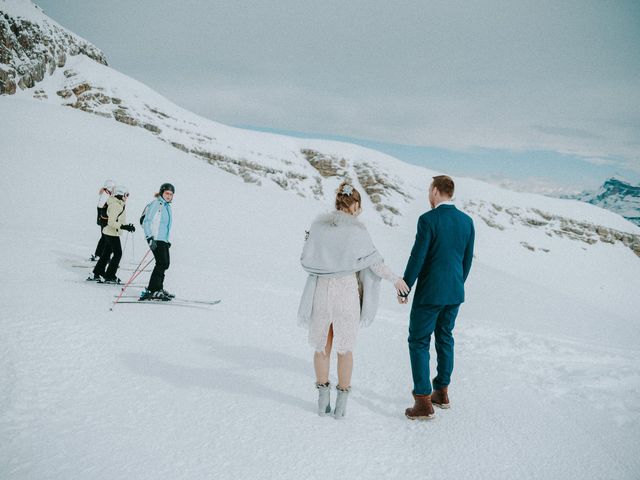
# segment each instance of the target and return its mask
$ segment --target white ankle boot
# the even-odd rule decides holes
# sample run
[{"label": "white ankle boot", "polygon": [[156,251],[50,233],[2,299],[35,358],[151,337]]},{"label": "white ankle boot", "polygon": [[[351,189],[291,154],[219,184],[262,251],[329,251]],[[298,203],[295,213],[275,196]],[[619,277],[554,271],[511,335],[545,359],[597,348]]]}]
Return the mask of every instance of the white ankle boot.
[{"label": "white ankle boot", "polygon": [[337,419],[342,419],[346,414],[346,409],[348,397],[351,389],[349,386],[347,389],[341,389],[340,387],[336,387],[337,391],[337,396],[336,403],[334,411],[334,417]]},{"label": "white ankle boot", "polygon": [[323,416],[331,412],[330,399],[330,391],[331,387],[329,382],[325,384],[316,384],[316,389],[317,387],[319,395],[318,398],[318,415]]}]

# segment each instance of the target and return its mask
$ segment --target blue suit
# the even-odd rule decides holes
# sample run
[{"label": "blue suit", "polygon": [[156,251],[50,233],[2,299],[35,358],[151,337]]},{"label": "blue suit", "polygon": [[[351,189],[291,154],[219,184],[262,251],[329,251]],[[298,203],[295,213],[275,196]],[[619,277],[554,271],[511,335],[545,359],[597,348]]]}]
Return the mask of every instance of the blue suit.
[{"label": "blue suit", "polygon": [[403,278],[411,288],[417,280],[411,312],[408,338],[415,394],[427,395],[432,393],[429,368],[429,351],[431,335],[435,332],[435,345],[438,358],[438,373],[433,382],[433,388],[438,389],[449,385],[453,366],[453,354],[454,342],[452,333],[460,304],[464,302],[464,284],[471,268],[475,235],[473,222],[471,218],[451,204],[442,204],[419,217],[415,242]]}]

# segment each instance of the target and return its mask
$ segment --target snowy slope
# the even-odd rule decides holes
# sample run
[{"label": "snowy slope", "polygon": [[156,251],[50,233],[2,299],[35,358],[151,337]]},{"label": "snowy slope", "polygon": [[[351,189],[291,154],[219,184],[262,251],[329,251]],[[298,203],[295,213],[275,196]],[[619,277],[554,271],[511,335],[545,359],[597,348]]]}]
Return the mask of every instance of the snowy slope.
[{"label": "snowy slope", "polygon": [[[267,182],[260,189],[156,140],[143,131],[79,111],[3,97],[0,130],[2,137],[2,191],[7,201],[0,217],[0,240],[5,254],[1,272],[0,363],[0,471],[6,479],[39,478],[324,478],[329,470],[353,478],[407,478],[419,471],[457,478],[637,478],[640,425],[640,353],[635,340],[640,332],[635,280],[640,272],[640,260],[622,244],[589,244],[561,237],[547,237],[551,252],[531,251],[518,245],[524,226],[495,230],[479,220],[477,256],[457,328],[457,361],[451,393],[454,406],[429,423],[412,423],[403,418],[411,387],[406,341],[408,310],[394,302],[392,286],[384,284],[382,310],[371,328],[362,330],[355,356],[354,388],[347,419],[341,423],[315,416],[312,358],[303,330],[295,328],[295,313],[304,278],[297,261],[306,225],[329,204],[301,198]],[[160,306],[123,305],[107,311],[115,289],[81,283],[85,272],[72,267],[88,255],[99,235],[93,219],[96,188],[107,176],[126,182],[132,193],[127,209],[133,221],[162,180],[177,184],[171,270],[167,273],[167,288],[185,296],[224,298],[213,311]],[[391,267],[401,272],[412,242],[413,224],[390,229],[368,211],[371,234]],[[141,257],[144,239],[139,232],[127,241],[125,263]],[[512,195],[469,181],[460,181],[460,195],[485,187],[484,195]],[[547,208],[547,198],[514,196],[508,201]],[[426,203],[418,197],[406,215],[415,217]],[[552,271],[561,281],[536,272]]]}]

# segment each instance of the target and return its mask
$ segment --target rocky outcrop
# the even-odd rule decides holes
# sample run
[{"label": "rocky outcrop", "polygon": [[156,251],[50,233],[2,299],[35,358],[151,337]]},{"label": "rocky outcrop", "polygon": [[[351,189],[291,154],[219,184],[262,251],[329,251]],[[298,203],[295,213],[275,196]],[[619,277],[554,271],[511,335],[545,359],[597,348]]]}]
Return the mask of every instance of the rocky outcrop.
[{"label": "rocky outcrop", "polygon": [[[546,235],[565,238],[591,245],[599,243],[614,244],[619,243],[632,250],[640,258],[640,235],[633,234],[583,221],[576,220],[547,212],[534,208],[527,208],[513,207],[505,208],[482,201],[466,201],[463,206],[464,210],[478,217],[489,227],[504,230],[516,225],[520,225],[531,228],[542,229]],[[521,242],[521,246],[536,252],[537,248],[525,242]],[[549,250],[540,248],[543,252]]]},{"label": "rocky outcrop", "polygon": [[[400,211],[393,203],[397,196],[406,203],[413,199],[402,187],[403,183],[400,179],[394,178],[387,172],[383,172],[374,164],[364,161],[350,161],[344,158],[331,155],[327,155],[312,149],[302,149],[301,152],[310,165],[314,167],[323,178],[338,177],[353,182],[355,177],[358,181],[382,218],[385,223],[392,226],[396,224],[396,217],[401,215]],[[319,181],[319,193],[322,194],[322,185]]]},{"label": "rocky outcrop", "polygon": [[107,66],[107,62],[102,52],[94,46],[55,24],[46,20],[37,23],[18,17],[13,17],[5,13],[0,12],[0,94],[10,95],[15,93],[18,88],[25,89],[32,88],[44,79],[45,75],[50,75],[58,68],[63,67],[66,63],[68,56],[79,55],[84,55]]},{"label": "rocky outcrop", "polygon": [[139,124],[137,120],[128,114],[125,107],[121,106],[114,110],[113,114],[115,119],[120,122],[132,126],[138,126]]},{"label": "rocky outcrop", "polygon": [[318,172],[322,177],[327,178],[336,176],[350,179],[348,175],[346,159],[328,155],[325,155],[317,151],[310,149],[302,149],[301,152],[306,159]]},{"label": "rocky outcrop", "polygon": [[401,216],[399,209],[387,202],[393,192],[400,196],[406,203],[414,199],[403,190],[401,180],[392,178],[388,173],[383,173],[375,166],[367,162],[354,162],[354,168],[359,182],[382,217],[385,222],[390,225],[394,224],[394,216]]},{"label": "rocky outcrop", "polygon": [[[228,156],[198,148],[194,148],[187,151],[228,172],[240,176],[246,183],[254,183],[260,185],[263,178],[271,180],[285,190],[295,190],[299,186],[299,182],[307,179],[307,176],[289,171],[268,167],[252,161],[242,158],[238,159]],[[181,150],[186,149],[184,145],[171,143],[173,146]],[[300,190],[299,193],[303,196],[306,196]]]}]

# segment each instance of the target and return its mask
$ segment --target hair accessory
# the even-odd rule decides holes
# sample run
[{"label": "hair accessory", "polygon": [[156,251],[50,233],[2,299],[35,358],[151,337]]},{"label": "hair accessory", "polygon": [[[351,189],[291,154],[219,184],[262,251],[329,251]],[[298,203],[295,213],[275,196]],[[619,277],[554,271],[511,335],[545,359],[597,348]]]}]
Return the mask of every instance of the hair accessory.
[{"label": "hair accessory", "polygon": [[353,192],[353,187],[350,185],[349,184],[345,184],[342,189],[341,192],[342,194],[350,196]]}]

